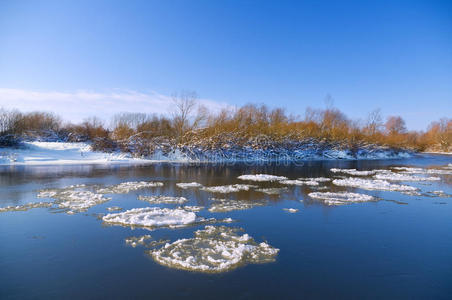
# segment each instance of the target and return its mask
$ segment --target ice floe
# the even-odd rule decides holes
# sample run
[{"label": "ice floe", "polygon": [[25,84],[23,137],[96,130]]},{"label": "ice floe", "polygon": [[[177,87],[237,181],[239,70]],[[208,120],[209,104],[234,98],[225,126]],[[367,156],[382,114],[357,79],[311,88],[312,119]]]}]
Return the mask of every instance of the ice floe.
[{"label": "ice floe", "polygon": [[178,208],[183,209],[187,211],[198,212],[204,209],[206,207],[202,206],[182,206],[184,207],[180,207]]},{"label": "ice floe", "polygon": [[301,180],[298,179],[294,180],[286,180],[278,181],[282,184],[289,185],[298,185],[302,186],[303,185],[314,186],[318,186],[319,184],[319,182],[311,180]]},{"label": "ice floe", "polygon": [[147,240],[151,239],[151,236],[149,235],[145,235],[141,236],[137,236],[139,237],[133,236],[129,237],[125,239],[125,243],[135,248],[136,247],[140,245],[144,245],[145,244]]},{"label": "ice floe", "polygon": [[197,188],[202,187],[202,184],[195,182],[191,182],[189,183],[176,183],[176,187],[177,186],[180,188],[186,189],[191,188]]},{"label": "ice floe", "polygon": [[177,227],[197,222],[196,213],[187,211],[183,209],[175,209],[152,207],[147,207],[145,208],[135,208],[123,212],[105,215],[102,220],[106,223],[137,227]]},{"label": "ice floe", "polygon": [[313,192],[308,194],[308,196],[314,199],[322,200],[325,204],[330,205],[339,205],[352,203],[357,202],[364,202],[377,200],[372,196],[364,194],[347,192]]},{"label": "ice floe", "polygon": [[188,199],[184,197],[166,196],[161,195],[157,196],[143,196],[142,195],[138,196],[138,200],[146,201],[152,204],[182,204],[188,201]]},{"label": "ice floe", "polygon": [[441,179],[438,177],[428,177],[416,176],[408,174],[389,172],[384,172],[386,173],[376,174],[374,178],[383,180],[396,181],[436,181]]},{"label": "ice floe", "polygon": [[238,179],[243,180],[254,181],[259,182],[278,181],[283,180],[287,180],[287,177],[282,176],[278,176],[265,174],[257,174],[253,175],[242,175],[238,177]]},{"label": "ice floe", "polygon": [[355,169],[345,169],[333,168],[329,170],[334,173],[344,173],[349,175],[360,176],[368,176],[373,175],[377,172],[376,170],[364,171],[359,171]]},{"label": "ice floe", "polygon": [[28,204],[14,206],[0,207],[0,213],[3,212],[23,211],[26,211],[30,209],[37,208],[45,208],[53,206],[53,203],[51,202],[35,202],[33,203],[26,203]]},{"label": "ice floe", "polygon": [[191,271],[216,273],[228,271],[240,266],[252,263],[264,263],[274,261],[279,249],[273,247],[264,242],[258,244],[248,234],[238,235],[239,229],[222,226],[205,226],[204,229],[195,231],[194,238],[180,239],[172,243],[168,243],[160,249],[152,250],[148,252],[156,262],[169,267]]},{"label": "ice floe", "polygon": [[299,211],[299,209],[291,208],[283,208],[283,210],[289,213],[295,213]]},{"label": "ice floe", "polygon": [[242,191],[247,191],[251,189],[252,188],[256,188],[258,187],[254,185],[240,184],[232,184],[234,185],[216,186],[204,187],[201,189],[208,192],[217,193],[230,193]]},{"label": "ice floe", "polygon": [[350,178],[344,179],[337,179],[333,180],[333,184],[339,186],[343,186],[352,187],[370,190],[396,191],[403,192],[413,192],[417,191],[417,188],[411,186],[395,184],[390,183],[386,180],[374,179]]},{"label": "ice floe", "polygon": [[56,189],[44,190],[40,191],[37,196],[39,198],[50,198],[54,199],[59,208],[66,209],[68,214],[72,214],[85,211],[90,208],[108,201],[112,199],[104,196],[104,195],[87,190],[85,190],[85,185],[75,185],[60,189]]},{"label": "ice floe", "polygon": [[107,207],[107,211],[112,212],[117,211],[121,211],[122,209],[122,208],[117,206],[113,206],[111,207]]},{"label": "ice floe", "polygon": [[97,190],[97,193],[104,194],[119,194],[128,193],[131,191],[133,191],[145,188],[155,187],[159,187],[163,186],[163,182],[151,182],[141,181],[139,182],[136,181],[132,182],[125,182],[115,185],[110,186],[103,188]]},{"label": "ice floe", "polygon": [[225,212],[237,210],[243,210],[250,209],[257,206],[262,206],[266,204],[262,202],[254,202],[242,200],[224,199],[210,198],[213,202],[208,210],[210,212]]},{"label": "ice floe", "polygon": [[452,175],[452,169],[445,167],[442,169],[431,169],[433,168],[428,169],[413,167],[393,167],[392,169],[403,171],[399,173],[408,174],[424,174],[443,175]]},{"label": "ice floe", "polygon": [[287,188],[260,188],[255,190],[269,195],[278,195],[288,190]]},{"label": "ice floe", "polygon": [[320,183],[321,182],[327,182],[331,181],[331,178],[321,177],[311,177],[309,178],[298,178],[298,180],[309,181],[315,181]]}]

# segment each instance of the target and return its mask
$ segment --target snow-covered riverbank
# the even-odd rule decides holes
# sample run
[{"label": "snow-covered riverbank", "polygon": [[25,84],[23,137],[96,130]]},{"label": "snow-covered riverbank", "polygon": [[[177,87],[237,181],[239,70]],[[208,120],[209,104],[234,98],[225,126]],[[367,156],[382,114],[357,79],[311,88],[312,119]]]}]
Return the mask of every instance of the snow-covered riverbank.
[{"label": "snow-covered riverbank", "polygon": [[149,163],[154,161],[144,159],[140,159],[134,158],[129,155],[122,153],[108,153],[92,151],[91,146],[86,143],[47,142],[25,142],[21,148],[0,148],[0,165],[49,165],[72,164],[97,164],[120,163]]},{"label": "snow-covered riverbank", "polygon": [[202,149],[193,148],[189,149],[183,147],[172,151],[156,151],[150,158],[135,158],[130,154],[118,152],[109,153],[93,151],[89,143],[43,142],[25,142],[20,148],[0,148],[0,165],[49,165],[72,164],[94,164],[129,163],[182,162],[224,162],[245,161],[249,162],[258,161],[277,161],[326,160],[343,159],[347,160],[366,159],[389,159],[406,158],[412,155],[407,151],[397,151],[386,148],[373,148],[361,149],[357,151],[333,149],[321,149],[313,144],[302,148],[288,149],[281,148],[275,149],[252,149],[248,147],[233,149],[226,149],[206,151]]}]

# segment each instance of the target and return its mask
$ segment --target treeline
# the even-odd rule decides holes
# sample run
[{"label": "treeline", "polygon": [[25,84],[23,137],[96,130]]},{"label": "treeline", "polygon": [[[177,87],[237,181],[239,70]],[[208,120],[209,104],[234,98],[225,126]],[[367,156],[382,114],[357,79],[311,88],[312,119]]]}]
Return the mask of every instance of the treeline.
[{"label": "treeline", "polygon": [[338,143],[353,147],[365,144],[373,144],[399,148],[406,148],[418,151],[439,151],[450,152],[452,147],[452,119],[444,118],[431,124],[426,131],[408,131],[401,116],[390,116],[384,120],[379,110],[374,110],[362,121],[351,120],[345,114],[333,107],[322,109],[307,109],[304,118],[290,115],[282,108],[270,109],[264,105],[246,105],[240,108],[226,109],[216,113],[210,112],[197,101],[196,93],[183,92],[173,96],[175,110],[170,116],[160,116],[142,113],[121,113],[114,116],[108,124],[95,117],[89,118],[79,124],[64,123],[61,118],[52,113],[40,112],[24,113],[0,109],[0,146],[16,146],[20,140],[48,140],[76,142],[91,142],[95,150],[110,151],[119,150],[145,156],[152,154],[156,147],[167,145],[182,147],[189,145],[198,145],[212,149],[220,147],[228,147],[232,142],[235,146],[248,145],[250,140],[262,141],[255,147],[266,147],[265,143],[275,143],[293,141],[313,140]]}]

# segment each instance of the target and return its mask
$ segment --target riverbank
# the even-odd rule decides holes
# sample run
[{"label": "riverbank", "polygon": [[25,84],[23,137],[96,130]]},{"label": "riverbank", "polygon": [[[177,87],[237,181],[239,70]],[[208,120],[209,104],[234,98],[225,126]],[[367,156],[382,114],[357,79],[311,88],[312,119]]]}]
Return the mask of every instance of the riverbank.
[{"label": "riverbank", "polygon": [[409,151],[369,145],[358,149],[350,149],[336,145],[316,144],[312,142],[294,145],[283,145],[272,147],[253,147],[249,146],[235,147],[223,147],[215,149],[206,149],[198,146],[158,147],[154,150],[153,154],[143,158],[134,157],[131,153],[127,153],[116,151],[110,153],[97,151],[93,151],[90,143],[42,142],[23,142],[18,148],[0,148],[0,165],[52,165],[75,164],[116,164],[120,163],[139,164],[162,162],[229,162],[278,161],[325,160],[394,159],[408,157],[413,153]]},{"label": "riverbank", "polygon": [[50,142],[25,142],[16,148],[0,148],[0,165],[52,165],[75,164],[98,164],[121,163],[152,163],[152,160],[135,158],[128,154],[117,152],[113,153],[109,153],[93,151],[91,145],[87,143]]}]

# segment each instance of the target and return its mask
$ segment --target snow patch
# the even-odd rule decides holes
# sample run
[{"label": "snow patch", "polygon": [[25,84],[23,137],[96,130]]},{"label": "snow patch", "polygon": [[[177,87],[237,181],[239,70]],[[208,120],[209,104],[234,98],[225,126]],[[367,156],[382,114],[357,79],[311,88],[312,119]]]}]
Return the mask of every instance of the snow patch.
[{"label": "snow patch", "polygon": [[88,143],[47,142],[36,142],[25,142],[23,148],[0,148],[0,165],[40,165],[83,164],[99,164],[122,163],[155,163],[155,161],[134,158],[127,154],[118,152],[112,153],[94,152]]}]

